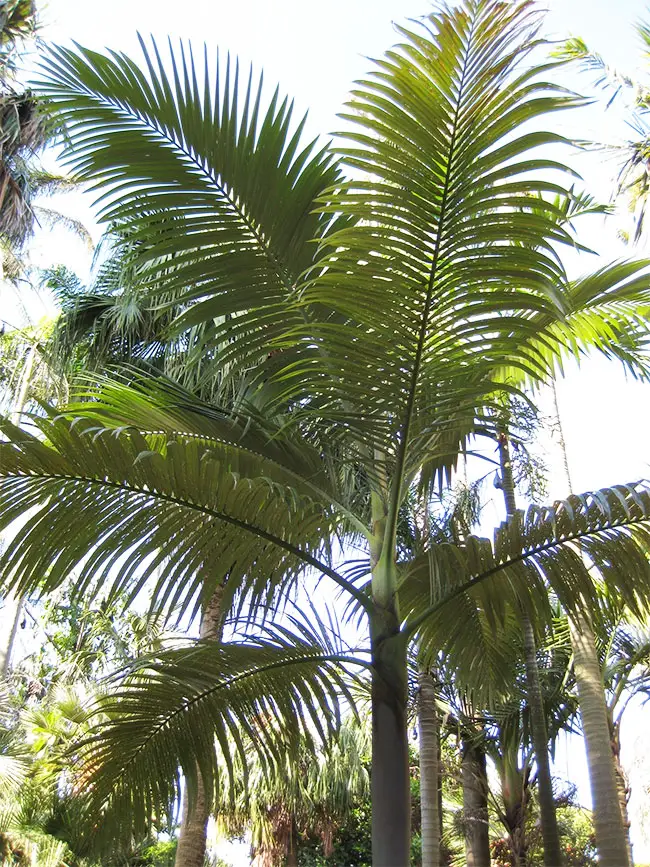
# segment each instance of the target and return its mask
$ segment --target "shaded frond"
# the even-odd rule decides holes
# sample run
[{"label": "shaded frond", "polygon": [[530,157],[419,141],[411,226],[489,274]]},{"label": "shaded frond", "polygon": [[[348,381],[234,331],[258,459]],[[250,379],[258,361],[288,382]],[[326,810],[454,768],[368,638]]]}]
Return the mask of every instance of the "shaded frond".
[{"label": "shaded frond", "polygon": [[[285,303],[301,274],[313,264],[318,248],[312,242],[323,235],[331,219],[315,212],[315,201],[339,179],[339,170],[328,151],[301,142],[304,120],[294,126],[292,105],[276,91],[265,108],[261,79],[256,83],[251,72],[243,81],[237,62],[213,60],[206,51],[198,61],[189,47],[170,48],[166,61],[153,41],[149,49],[142,40],[143,63],[138,64],[122,54],[103,55],[86,49],[53,48],[44,63],[40,89],[65,125],[69,143],[64,157],[77,177],[97,193],[101,220],[127,233],[142,287],[157,295],[159,304],[173,296],[189,306],[179,327],[210,319],[217,323],[215,342],[223,342],[225,355],[232,340],[246,330],[249,364],[266,355],[272,334],[288,323]],[[246,315],[256,308],[258,320]]]},{"label": "shaded frond", "polygon": [[[462,605],[475,612],[473,622],[482,617],[497,622],[519,611],[521,605],[531,608],[548,623],[553,614],[548,595],[550,590],[566,612],[586,605],[597,609],[600,603],[598,589],[601,584],[624,601],[629,610],[640,613],[650,594],[650,490],[646,484],[638,483],[576,495],[547,507],[532,506],[525,512],[519,512],[495,531],[494,542],[470,536],[465,545],[436,545],[427,555],[404,567],[405,575],[400,594],[403,611],[431,642],[444,646],[463,626],[449,616],[449,605]],[[475,639],[471,627],[466,634],[469,644]]]},{"label": "shaded frond", "polygon": [[153,602],[168,610],[197,603],[200,591],[209,599],[217,584],[223,583],[229,600],[245,585],[263,596],[279,581],[289,581],[308,566],[347,587],[347,583],[329,564],[329,540],[339,523],[336,511],[304,493],[310,484],[258,452],[214,437],[215,430],[227,428],[219,414],[207,418],[202,434],[192,429],[168,434],[164,408],[148,420],[159,428],[149,432],[94,421],[91,403],[85,416],[34,418],[40,436],[23,431],[4,420],[2,427],[7,441],[0,443],[1,527],[10,528],[14,520],[29,514],[29,520],[15,527],[1,558],[5,584],[19,587],[21,592],[49,592],[74,572],[76,592],[92,592],[102,585],[129,600],[153,578]]},{"label": "shaded frond", "polygon": [[350,702],[343,663],[354,664],[355,659],[337,655],[334,649],[314,642],[314,636],[294,629],[271,639],[228,644],[200,641],[190,648],[171,651],[138,662],[122,684],[99,699],[95,709],[98,719],[96,733],[83,748],[81,777],[94,823],[102,813],[100,834],[105,834],[112,817],[121,827],[120,834],[146,829],[152,816],[169,810],[178,794],[181,770],[191,794],[196,792],[198,771],[210,800],[227,796],[235,782],[232,775],[235,760],[244,771],[255,756],[269,775],[276,763],[283,768],[286,752],[327,742],[339,725],[339,704],[342,698]]}]

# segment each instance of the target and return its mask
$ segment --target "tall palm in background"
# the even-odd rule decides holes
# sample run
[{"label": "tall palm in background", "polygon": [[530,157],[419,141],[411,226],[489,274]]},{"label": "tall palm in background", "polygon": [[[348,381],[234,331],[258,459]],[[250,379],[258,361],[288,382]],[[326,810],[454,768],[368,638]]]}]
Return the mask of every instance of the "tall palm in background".
[{"label": "tall palm in background", "polygon": [[31,0],[4,0],[0,10],[0,231],[10,244],[18,248],[30,232],[33,224],[31,206],[30,173],[34,172],[30,164],[36,152],[42,148],[48,139],[49,135],[44,114],[39,111],[35,98],[31,92],[14,88],[17,68],[17,55],[23,42],[33,36],[36,28],[35,6]]},{"label": "tall palm in background", "polygon": [[[624,145],[609,146],[618,160],[620,166],[616,196],[627,204],[634,218],[633,242],[639,242],[644,234],[645,222],[650,186],[650,128],[648,123],[650,108],[650,84],[645,81],[636,80],[626,73],[609,65],[606,58],[594,51],[579,37],[573,37],[565,42],[557,55],[576,61],[592,75],[597,86],[604,92],[608,107],[615,101],[626,101],[629,116],[628,123],[636,135]],[[647,61],[650,44],[650,26],[641,20],[635,27],[643,57]]]},{"label": "tall palm in background", "polygon": [[22,257],[23,250],[38,224],[53,226],[59,224],[72,231],[92,248],[92,239],[82,223],[43,205],[42,198],[76,186],[70,178],[48,171],[41,162],[40,154],[54,140],[56,128],[43,103],[31,90],[20,83],[20,61],[28,47],[34,42],[38,27],[36,7],[33,0],[1,0],[0,5],[0,264],[2,280],[15,281],[23,275],[26,267]]},{"label": "tall palm in background", "polygon": [[[181,332],[201,323],[217,370],[246,374],[226,407],[212,408],[163,383],[92,387],[98,399],[40,424],[48,443],[5,424],[10,444],[3,444],[4,524],[35,505],[39,515],[9,547],[3,562],[11,579],[27,589],[47,566],[47,588],[80,563],[80,590],[109,577],[110,565],[129,552],[112,581],[116,593],[160,569],[157,600],[196,609],[198,598],[223,581],[232,600],[243,587],[257,594],[310,568],[338,584],[366,616],[371,635],[373,694],[373,840],[376,865],[408,863],[407,644],[434,626],[437,637],[463,634],[463,614],[482,605],[497,619],[524,604],[547,611],[547,587],[536,569],[520,566],[527,545],[538,558],[557,543],[546,521],[518,519],[499,538],[498,564],[481,542],[467,545],[463,569],[429,569],[447,549],[426,560],[426,583],[405,605],[414,564],[401,562],[397,529],[405,499],[416,484],[425,491],[452,471],[459,450],[475,430],[491,426],[483,407],[523,381],[546,379],[569,339],[573,349],[594,341],[592,299],[607,298],[608,318],[595,343],[614,355],[640,323],[629,302],[647,303],[647,282],[634,262],[607,269],[570,287],[553,245],[572,242],[549,199],[563,189],[543,178],[559,165],[531,151],[559,139],[553,132],[527,133],[522,124],[576,103],[543,80],[541,68],[521,65],[537,42],[533,6],[474,0],[455,10],[431,15],[382,61],[352,96],[343,144],[333,152],[301,149],[286,104],[274,99],[265,115],[252,82],[240,92],[235,70],[213,84],[209,63],[199,71],[190,55],[176,56],[169,76],[156,50],[145,54],[146,74],[126,57],[55,49],[48,62],[44,90],[69,132],[71,158],[80,178],[103,189],[103,219],[127,228],[140,284],[155,304],[182,305],[173,325]],[[237,664],[265,654],[291,656],[289,645],[216,651],[208,644],[183,657],[165,657],[154,680],[141,668],[131,686],[134,701],[118,703],[132,736],[151,728],[151,716],[180,698],[181,682],[199,664],[213,680],[195,677],[192,710],[164,729],[169,763],[143,780],[146,749],[134,748],[139,761],[112,766],[116,788],[105,796],[139,821],[147,814],[137,799],[166,804],[174,794],[178,760],[192,782],[198,761],[208,787],[214,783],[211,735],[228,723],[215,702],[215,683],[232,684]],[[566,527],[572,513],[578,522],[569,538],[595,552],[602,533],[611,533],[610,544],[645,545],[642,529],[624,537],[618,529],[647,520],[645,490],[625,487],[621,497],[603,494],[554,511],[551,519]],[[638,588],[609,563],[605,577],[634,607],[648,577],[637,555]],[[332,536],[364,545],[365,561],[334,567]],[[302,671],[354,659],[302,643]],[[589,574],[580,573],[580,597],[553,572],[550,583],[568,607],[592,596]],[[83,502],[87,522],[70,546],[69,523]],[[207,741],[184,738],[192,719],[201,721]],[[214,653],[234,666],[220,674],[207,664]],[[105,742],[125,741],[116,717]],[[197,576],[208,561],[211,589]],[[487,582],[499,574],[499,592],[488,594]],[[341,165],[353,167],[357,180],[345,180]],[[146,680],[154,698],[142,704]],[[351,495],[349,478],[362,482]],[[294,658],[283,672],[300,668]]]}]

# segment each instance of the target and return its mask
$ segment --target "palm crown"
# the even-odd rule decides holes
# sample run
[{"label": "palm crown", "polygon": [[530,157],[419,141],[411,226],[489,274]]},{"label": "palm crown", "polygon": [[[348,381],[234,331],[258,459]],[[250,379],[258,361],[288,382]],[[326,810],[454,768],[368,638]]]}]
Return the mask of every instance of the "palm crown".
[{"label": "palm crown", "polygon": [[[144,49],[144,68],[120,54],[52,48],[41,87],[69,133],[68,159],[79,177],[100,193],[100,216],[129,241],[126,254],[150,305],[174,308],[176,333],[200,324],[217,377],[230,368],[244,374],[245,386],[221,407],[207,406],[167,381],[93,384],[88,400],[38,422],[38,437],[4,423],[2,527],[32,508],[35,516],[10,542],[1,564],[21,590],[55,586],[77,566],[79,591],[108,580],[114,591],[135,593],[155,574],[157,604],[193,606],[223,583],[230,601],[249,592],[259,596],[307,569],[331,579],[368,615],[371,631],[374,724],[373,819],[377,864],[404,863],[407,842],[406,645],[453,598],[479,610],[479,617],[504,617],[527,593],[531,606],[540,595],[539,564],[549,548],[572,552],[582,538],[602,538],[625,546],[646,544],[644,533],[626,534],[630,523],[643,528],[650,512],[646,488],[632,485],[514,523],[499,535],[494,557],[477,541],[453,552],[435,549],[421,572],[397,561],[399,510],[415,484],[425,489],[451,472],[467,438],[488,426],[499,395],[548,378],[564,354],[596,347],[634,365],[648,297],[645,263],[619,263],[571,285],[556,249],[573,241],[566,224],[570,171],[544,155],[544,146],[563,142],[542,123],[547,114],[576,106],[580,101],[545,80],[546,67],[529,62],[539,45],[533,4],[470,0],[457,9],[432,14],[409,31],[354,91],[345,116],[348,124],[335,149],[302,146],[287,103],[275,96],[264,112],[261,93],[228,62],[214,73],[208,59],[199,66],[189,50],[171,54],[169,72],[156,47]],[[545,570],[568,607],[589,599],[587,573],[578,554],[565,553],[562,571]],[[330,543],[334,534],[366,544],[365,562],[334,566]],[[639,585],[631,590],[621,569],[604,570],[634,601],[646,591],[646,570],[637,556]],[[169,797],[169,786],[156,794],[134,769],[149,798]],[[502,595],[488,599],[486,587],[498,575]],[[403,795],[396,810],[385,797],[391,789]],[[186,752],[182,769],[193,776]]]}]

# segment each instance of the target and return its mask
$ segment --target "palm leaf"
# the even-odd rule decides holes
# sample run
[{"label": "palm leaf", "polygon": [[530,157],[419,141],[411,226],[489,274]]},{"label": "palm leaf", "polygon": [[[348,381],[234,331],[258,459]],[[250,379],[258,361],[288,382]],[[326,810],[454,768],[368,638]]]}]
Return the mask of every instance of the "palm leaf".
[{"label": "palm leaf", "polygon": [[[266,354],[270,336],[288,316],[284,303],[300,274],[314,263],[317,247],[311,242],[324,234],[331,218],[315,212],[315,200],[339,179],[339,170],[328,152],[300,144],[304,120],[294,127],[291,105],[275,92],[265,111],[261,79],[256,86],[251,73],[242,85],[238,63],[212,61],[207,55],[197,64],[191,49],[170,50],[166,64],[154,42],[149,50],[141,40],[144,68],[122,54],[103,55],[86,49],[53,48],[44,64],[40,89],[66,128],[69,144],[64,156],[80,180],[87,182],[98,195],[100,219],[126,234],[138,251],[134,258],[143,287],[192,302],[179,327],[217,318],[220,323],[217,337],[227,344],[245,328],[250,364]],[[263,312],[256,321],[244,315],[253,308]]]},{"label": "palm leaf", "polygon": [[[386,457],[396,477],[388,533],[394,534],[398,502],[415,474],[434,452],[443,465],[453,466],[458,447],[474,418],[475,406],[496,389],[492,373],[505,359],[537,378],[548,375],[546,360],[518,351],[536,329],[529,316],[536,312],[557,320],[564,311],[562,290],[567,280],[552,245],[573,242],[560,223],[556,206],[544,197],[567,191],[540,178],[548,168],[569,171],[531,151],[563,140],[553,133],[525,131],[524,124],[577,103],[573,97],[544,80],[545,68],[521,66],[535,44],[536,19],[532,4],[471,0],[456,8],[429,15],[418,30],[399,29],[404,41],[378,62],[370,76],[358,84],[344,116],[353,127],[342,134],[341,158],[356,173],[322,204],[325,214],[343,213],[350,221],[325,239],[324,273],[314,273],[300,294],[300,305],[311,315],[285,340],[303,342],[302,358],[281,376],[315,405],[363,432]],[[455,430],[453,449],[443,434]]]},{"label": "palm leaf", "polygon": [[[227,428],[222,415],[205,413],[202,433],[197,432],[202,413],[184,412],[194,424],[181,433],[166,432],[178,413],[143,402],[133,412],[151,411],[149,421],[159,428],[149,433],[94,421],[92,404],[85,404],[86,416],[34,418],[34,423],[47,441],[3,421],[2,428],[8,441],[0,443],[1,488],[0,527],[7,528],[20,516],[30,512],[30,519],[15,531],[3,552],[1,566],[7,586],[19,587],[21,592],[49,592],[75,572],[73,585],[77,593],[93,592],[102,586],[130,601],[154,576],[152,605],[183,610],[211,596],[217,584],[225,584],[226,606],[245,587],[262,599],[279,582],[289,581],[308,566],[326,574],[364,601],[364,597],[333,569],[329,561],[329,540],[341,522],[333,510],[304,492],[318,490],[298,475],[251,448],[242,448],[230,429],[232,444],[223,438]],[[116,388],[110,398],[125,398]]]},{"label": "palm leaf", "polygon": [[93,711],[97,719],[96,731],[80,749],[82,760],[81,779],[88,798],[89,813],[95,823],[101,814],[101,835],[115,830],[111,816],[121,825],[119,836],[148,829],[152,815],[167,812],[178,796],[181,771],[192,797],[196,796],[198,773],[209,798],[226,797],[234,782],[234,761],[245,771],[254,755],[267,776],[276,765],[283,767],[286,752],[327,742],[339,725],[339,701],[352,702],[345,666],[366,664],[336,647],[294,621],[291,626],[243,643],[196,642],[190,649],[180,649],[139,660],[120,684],[99,699]]},{"label": "palm leaf", "polygon": [[[554,612],[549,599],[549,589],[566,612],[586,605],[597,610],[600,604],[599,586],[623,601],[629,611],[641,613],[650,595],[650,489],[646,484],[638,483],[576,495],[547,507],[532,506],[525,512],[519,512],[495,531],[494,542],[470,536],[464,545],[438,544],[426,555],[405,566],[400,598],[404,615],[411,620],[409,630],[422,629],[429,640],[443,646],[452,638],[458,641],[459,624],[450,625],[449,605],[463,604],[497,623],[519,611],[522,604],[530,609],[537,624],[550,623]],[[468,641],[471,629],[464,633]]]}]

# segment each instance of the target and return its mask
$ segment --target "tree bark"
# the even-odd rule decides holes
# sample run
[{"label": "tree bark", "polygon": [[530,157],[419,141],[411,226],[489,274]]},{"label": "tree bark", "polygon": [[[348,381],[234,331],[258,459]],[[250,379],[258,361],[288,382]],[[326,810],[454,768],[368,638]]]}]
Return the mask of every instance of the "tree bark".
[{"label": "tree bark", "polygon": [[528,841],[526,822],[529,799],[528,780],[528,768],[519,768],[519,750],[515,748],[514,755],[511,747],[509,751],[503,751],[503,761],[500,771],[501,788],[504,808],[502,820],[507,832],[507,836],[511,859],[511,867],[527,867]]},{"label": "tree bark", "polygon": [[372,667],[371,701],[372,705],[372,765],[371,784],[372,806],[372,867],[407,867],[410,862],[410,781],[408,751],[406,642],[399,628],[399,621],[394,610],[381,610],[377,605],[371,621]]},{"label": "tree bark", "polygon": [[608,714],[601,671],[596,650],[593,631],[587,615],[577,612],[569,619],[574,657],[574,666],[589,773],[593,810],[593,816],[599,867],[631,867],[630,857],[629,838],[624,825],[615,771]]},{"label": "tree bark", "polygon": [[297,840],[297,836],[295,826],[295,822],[293,822],[286,859],[286,867],[298,867]]},{"label": "tree bark", "polygon": [[[626,795],[621,798],[617,777],[616,758],[613,750],[612,735],[601,670],[591,621],[585,612],[578,611],[568,616],[571,642],[574,658],[574,668],[587,758],[592,799],[592,810],[599,863],[602,867],[629,867],[632,863]],[[569,469],[567,449],[561,422],[556,388],[553,380],[552,393],[560,446],[568,493],[573,491]]]},{"label": "tree bark", "polygon": [[436,702],[436,693],[434,680],[431,674],[425,671],[420,673],[419,678],[418,722],[419,732],[420,789],[421,819],[422,867],[440,867],[439,764],[439,723]]},{"label": "tree bark", "polygon": [[15,642],[21,615],[23,599],[10,591],[4,596],[0,610],[0,632],[4,638],[0,643],[0,677],[5,678],[9,675],[11,664],[11,657]]},{"label": "tree bark", "polygon": [[463,823],[465,839],[466,863],[467,867],[490,867],[490,855],[488,805],[488,784],[485,752],[468,738],[464,738],[462,745],[461,777],[463,796]]},{"label": "tree bark", "polygon": [[620,719],[616,723],[608,712],[608,719],[610,727],[610,740],[613,757],[619,803],[627,845],[629,861],[631,865],[634,864],[630,834],[630,824],[628,812],[628,803],[630,794],[630,790],[627,777],[621,763],[620,750]]},{"label": "tree bark", "polygon": [[[196,797],[191,802],[187,788],[184,790],[182,804],[182,816],[177,849],[175,859],[175,867],[203,867],[207,848],[207,831],[209,818],[211,814],[211,805],[206,795],[200,773],[198,776]],[[222,619],[221,604],[223,589],[219,585],[202,612],[199,637],[208,640],[220,640],[222,635]]]}]

